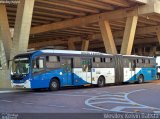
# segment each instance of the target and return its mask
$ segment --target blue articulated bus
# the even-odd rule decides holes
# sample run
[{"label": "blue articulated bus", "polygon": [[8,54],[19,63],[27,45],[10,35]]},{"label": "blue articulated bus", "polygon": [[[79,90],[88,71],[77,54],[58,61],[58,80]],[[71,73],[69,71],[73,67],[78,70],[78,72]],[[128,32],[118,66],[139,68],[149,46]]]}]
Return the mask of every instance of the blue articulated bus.
[{"label": "blue articulated bus", "polygon": [[28,52],[21,54],[16,55],[13,60],[12,64],[11,73],[11,84],[13,88],[25,88],[32,89],[47,88],[50,90],[57,90],[61,87],[69,86],[92,85],[97,85],[102,88],[105,84],[110,84],[127,82],[132,83],[142,83],[146,81],[156,80],[156,62],[155,58],[151,57],[132,55],[115,55],[96,52],[82,51],[61,50],[57,50],[45,49],[46,50],[41,50]]}]

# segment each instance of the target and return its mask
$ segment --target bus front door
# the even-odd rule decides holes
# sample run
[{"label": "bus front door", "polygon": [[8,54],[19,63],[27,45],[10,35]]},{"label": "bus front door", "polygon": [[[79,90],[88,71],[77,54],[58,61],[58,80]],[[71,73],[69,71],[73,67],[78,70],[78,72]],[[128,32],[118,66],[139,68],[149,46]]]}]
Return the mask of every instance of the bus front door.
[{"label": "bus front door", "polygon": [[73,85],[73,81],[72,70],[73,66],[72,59],[70,58],[62,58],[61,61],[62,65],[61,63],[62,69],[63,83],[62,85],[65,86],[69,86]]}]

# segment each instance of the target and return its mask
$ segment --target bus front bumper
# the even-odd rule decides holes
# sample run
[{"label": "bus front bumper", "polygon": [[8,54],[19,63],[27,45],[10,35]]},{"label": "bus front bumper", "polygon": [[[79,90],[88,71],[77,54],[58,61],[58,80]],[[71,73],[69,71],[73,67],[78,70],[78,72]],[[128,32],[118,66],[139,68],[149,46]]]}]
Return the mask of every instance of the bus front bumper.
[{"label": "bus front bumper", "polygon": [[11,87],[14,88],[31,88],[31,84],[29,80],[27,80],[23,83],[13,83],[12,79],[11,81]]}]

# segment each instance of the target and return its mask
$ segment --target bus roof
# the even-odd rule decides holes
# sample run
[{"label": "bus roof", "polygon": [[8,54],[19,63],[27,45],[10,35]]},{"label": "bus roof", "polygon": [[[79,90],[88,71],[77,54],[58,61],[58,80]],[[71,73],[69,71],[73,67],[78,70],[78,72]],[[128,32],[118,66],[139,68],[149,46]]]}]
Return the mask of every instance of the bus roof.
[{"label": "bus roof", "polygon": [[40,50],[36,52],[48,53],[61,54],[73,54],[77,55],[75,54],[84,55],[111,55],[112,57],[112,54],[100,53],[100,52],[86,51],[81,51],[67,50],[55,50],[47,49],[43,49],[45,50]]},{"label": "bus roof", "polygon": [[125,56],[128,57],[134,57],[137,58],[135,57],[140,58],[153,58],[155,57],[145,56],[133,55],[123,55],[125,58]]},{"label": "bus roof", "polygon": [[[113,56],[113,54],[109,54],[97,52],[91,51],[82,51],[68,50],[63,50],[49,49],[43,49],[41,50],[35,50],[19,54],[17,56],[21,55],[38,54],[44,53],[51,54],[49,53],[53,54],[51,53],[56,54],[69,54],[73,55],[71,54],[78,55],[92,55],[101,56],[99,55],[103,56],[101,55],[106,56]],[[133,57],[137,58],[135,57],[140,58],[154,58],[152,57],[146,56],[132,55],[122,55],[125,57],[131,57],[135,58]],[[119,55],[121,55],[120,53]]]}]

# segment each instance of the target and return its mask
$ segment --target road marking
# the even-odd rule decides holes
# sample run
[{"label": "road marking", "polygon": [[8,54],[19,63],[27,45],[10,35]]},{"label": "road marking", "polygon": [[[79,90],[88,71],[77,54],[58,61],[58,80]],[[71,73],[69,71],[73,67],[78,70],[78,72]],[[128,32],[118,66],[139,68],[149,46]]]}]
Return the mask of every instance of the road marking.
[{"label": "road marking", "polygon": [[101,95],[98,97],[103,97],[106,96],[104,97],[108,96],[119,97],[124,97],[124,95],[111,94],[104,94],[106,95]]},{"label": "road marking", "polygon": [[54,105],[47,105],[50,107],[57,107],[64,108],[66,106],[62,106]]},{"label": "road marking", "polygon": [[102,111],[102,110],[89,108],[83,108],[81,109],[87,110],[98,111]]},{"label": "road marking", "polygon": [[112,100],[125,101],[127,100],[120,98],[118,98],[106,97],[107,98],[103,97],[105,98],[97,98],[95,99],[104,100],[102,99]]},{"label": "road marking", "polygon": [[9,102],[13,102],[14,101],[4,100],[0,100],[1,101],[11,103]]},{"label": "road marking", "polygon": [[0,94],[7,93],[12,93],[17,92],[21,92],[23,91],[15,90],[17,91],[13,90],[7,90],[5,91],[0,91]]},{"label": "road marking", "polygon": [[127,96],[132,93],[138,92],[141,91],[148,90],[146,89],[140,89],[138,90],[134,90],[129,92],[125,92],[127,93]]},{"label": "road marking", "polygon": [[148,107],[144,107],[132,106],[118,106],[109,110],[112,111],[116,111],[117,112],[127,108],[146,108]]},{"label": "road marking", "polygon": [[96,91],[98,92],[94,92],[99,95],[102,94],[110,94],[110,92],[104,91]]},{"label": "road marking", "polygon": [[133,104],[129,102],[125,102],[113,101],[101,101],[99,102],[93,102],[89,104],[96,104],[109,103],[113,103],[126,104]]},{"label": "road marking", "polygon": [[32,105],[34,103],[28,102],[21,102],[21,103],[29,105]]},{"label": "road marking", "polygon": [[[121,92],[117,93],[102,95],[95,96],[86,100],[85,103],[85,104],[94,109],[96,109],[104,111],[120,112],[134,113],[133,112],[125,111],[122,110],[130,108],[137,109],[135,108],[140,109],[148,109],[152,110],[151,109],[154,111],[155,109],[158,114],[158,110],[160,113],[160,109],[158,108],[156,108],[152,107],[137,103],[129,99],[128,96],[129,95],[136,92],[148,90],[146,89],[142,89],[138,90],[134,90],[129,92]],[[119,104],[117,106],[113,105],[113,107],[109,109],[105,107],[105,104],[103,103],[106,103],[106,105],[111,103],[115,104],[115,103]],[[111,101],[108,100],[108,98],[111,99],[113,98],[113,100]],[[123,94],[124,95],[119,95],[119,94]],[[102,101],[99,100],[103,99],[102,100]],[[119,101],[121,100],[122,102]],[[118,97],[115,97],[116,96]],[[123,102],[124,101],[126,102]]]}]

